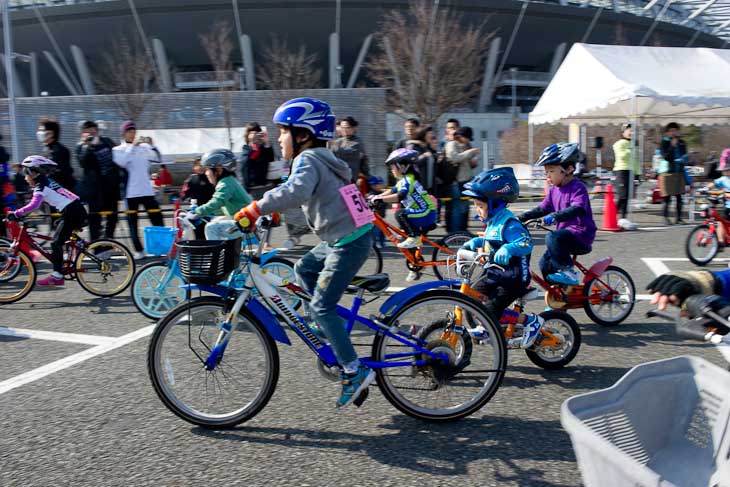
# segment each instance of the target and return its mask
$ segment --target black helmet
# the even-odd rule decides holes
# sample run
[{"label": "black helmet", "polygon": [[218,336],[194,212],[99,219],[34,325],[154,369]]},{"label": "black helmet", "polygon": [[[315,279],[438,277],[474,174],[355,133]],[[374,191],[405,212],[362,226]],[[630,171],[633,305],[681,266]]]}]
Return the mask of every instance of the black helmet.
[{"label": "black helmet", "polygon": [[213,169],[217,167],[221,167],[229,171],[234,171],[236,164],[236,158],[232,151],[223,148],[219,149],[215,149],[204,154],[203,155],[200,162],[203,167]]}]

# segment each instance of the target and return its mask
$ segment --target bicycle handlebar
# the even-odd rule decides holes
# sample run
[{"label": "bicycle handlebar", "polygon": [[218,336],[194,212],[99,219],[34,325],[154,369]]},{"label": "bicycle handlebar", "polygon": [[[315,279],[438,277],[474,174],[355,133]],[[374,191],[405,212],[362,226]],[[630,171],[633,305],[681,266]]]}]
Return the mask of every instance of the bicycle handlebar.
[{"label": "bicycle handlebar", "polygon": [[723,342],[730,344],[730,321],[713,310],[709,304],[711,302],[706,295],[696,295],[688,298],[685,302],[685,309],[689,313],[689,317],[673,314],[655,309],[648,312],[646,317],[656,317],[675,323],[677,334],[685,338],[699,341],[717,343]]}]

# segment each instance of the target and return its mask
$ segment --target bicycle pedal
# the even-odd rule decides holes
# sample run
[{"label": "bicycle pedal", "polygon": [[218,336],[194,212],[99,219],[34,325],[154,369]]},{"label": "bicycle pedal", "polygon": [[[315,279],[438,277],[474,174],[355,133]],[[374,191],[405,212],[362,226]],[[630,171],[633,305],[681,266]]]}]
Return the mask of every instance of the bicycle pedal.
[{"label": "bicycle pedal", "polygon": [[353,402],[353,403],[356,407],[360,407],[365,401],[368,397],[369,395],[369,388],[365,388],[359,395]]},{"label": "bicycle pedal", "polygon": [[521,348],[522,341],[522,337],[517,337],[519,338],[513,338],[508,340],[507,344],[508,348],[512,349]]}]

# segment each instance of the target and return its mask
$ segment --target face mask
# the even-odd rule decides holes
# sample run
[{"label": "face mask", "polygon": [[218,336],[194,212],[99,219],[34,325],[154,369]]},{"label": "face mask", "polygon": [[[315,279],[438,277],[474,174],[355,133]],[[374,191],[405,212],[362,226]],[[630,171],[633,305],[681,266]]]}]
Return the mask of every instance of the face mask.
[{"label": "face mask", "polygon": [[36,137],[39,143],[45,143],[48,132],[49,131],[40,131],[40,130],[36,132]]}]

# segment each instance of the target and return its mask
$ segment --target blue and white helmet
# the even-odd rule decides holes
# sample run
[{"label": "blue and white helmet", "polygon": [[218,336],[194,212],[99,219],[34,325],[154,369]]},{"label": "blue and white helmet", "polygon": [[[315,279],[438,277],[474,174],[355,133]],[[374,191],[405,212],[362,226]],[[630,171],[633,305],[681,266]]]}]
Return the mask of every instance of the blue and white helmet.
[{"label": "blue and white helmet", "polygon": [[519,196],[519,184],[511,167],[500,167],[489,170],[483,171],[464,185],[463,195],[489,202],[493,201],[497,202],[501,201],[509,203],[515,202]]},{"label": "blue and white helmet", "polygon": [[290,100],[282,104],[276,111],[273,117],[273,123],[276,124],[291,127],[298,127],[311,131],[316,139],[325,140],[331,140],[334,138],[335,124],[335,116],[332,112],[330,105],[324,101],[312,98],[304,97]]},{"label": "blue and white helmet", "polygon": [[556,144],[553,144],[545,148],[535,164],[535,167],[540,167],[554,165],[559,165],[566,168],[572,165],[574,168],[581,159],[581,155],[577,143],[560,143]]}]

